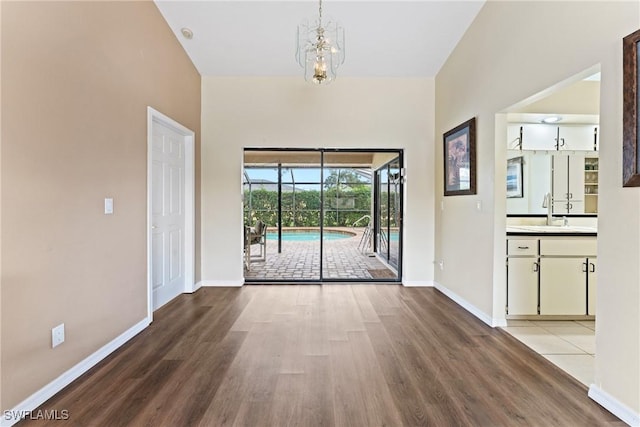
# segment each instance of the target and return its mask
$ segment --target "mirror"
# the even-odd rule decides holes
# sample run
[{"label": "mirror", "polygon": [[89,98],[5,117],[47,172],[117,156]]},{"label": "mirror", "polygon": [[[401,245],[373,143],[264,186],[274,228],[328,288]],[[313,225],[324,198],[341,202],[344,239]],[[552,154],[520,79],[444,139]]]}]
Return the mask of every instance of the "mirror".
[{"label": "mirror", "polygon": [[[546,194],[551,191],[551,161],[552,155],[545,151],[529,151],[509,150],[507,157],[508,166],[507,171],[507,214],[547,214],[547,209],[543,207],[543,202]],[[518,173],[518,166],[521,166],[521,172],[520,193],[515,187],[518,179],[512,176]]]},{"label": "mirror", "polygon": [[598,186],[598,155],[599,143],[598,136],[600,81],[600,73],[594,74],[593,68],[560,83],[513,106],[507,113],[507,133],[506,137],[507,163],[507,214],[534,215],[548,213],[547,203],[542,204],[547,194],[552,196],[552,214],[564,215],[597,214]]},{"label": "mirror", "polygon": [[547,214],[547,205],[544,198],[548,193],[552,195],[552,213],[560,215],[589,214],[597,214],[598,188],[598,151],[573,151],[567,152],[527,150],[508,150],[507,159],[507,214]]}]

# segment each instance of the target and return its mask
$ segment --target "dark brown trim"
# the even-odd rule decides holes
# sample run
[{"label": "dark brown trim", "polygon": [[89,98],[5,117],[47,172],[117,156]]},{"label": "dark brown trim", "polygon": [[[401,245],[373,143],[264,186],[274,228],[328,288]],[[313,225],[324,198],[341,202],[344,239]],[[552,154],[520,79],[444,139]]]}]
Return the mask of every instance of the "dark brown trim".
[{"label": "dark brown trim", "polygon": [[597,232],[529,232],[523,231],[511,232],[507,231],[506,236],[532,236],[542,238],[551,236],[555,237],[559,236],[566,237],[597,237]]},{"label": "dark brown trim", "polygon": [[635,187],[640,186],[640,158],[638,148],[638,129],[640,125],[638,114],[638,51],[640,40],[640,30],[639,30],[623,38],[623,187]]}]

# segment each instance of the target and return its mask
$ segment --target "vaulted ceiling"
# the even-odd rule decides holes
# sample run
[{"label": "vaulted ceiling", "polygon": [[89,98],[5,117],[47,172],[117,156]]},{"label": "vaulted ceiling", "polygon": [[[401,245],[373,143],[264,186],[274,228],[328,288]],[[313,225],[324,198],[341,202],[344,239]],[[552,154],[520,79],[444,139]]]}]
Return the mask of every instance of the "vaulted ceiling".
[{"label": "vaulted ceiling", "polygon": [[[305,19],[318,17],[318,2],[309,0],[266,1],[220,0],[154,0],[160,11],[202,76],[294,76],[303,74],[295,59],[296,26]],[[379,1],[323,1],[323,15],[339,21],[346,30],[346,61],[339,70],[339,76],[362,77],[434,77],[484,4],[484,0],[460,1],[455,0]],[[186,39],[180,31],[185,27],[193,32],[193,39]]]}]

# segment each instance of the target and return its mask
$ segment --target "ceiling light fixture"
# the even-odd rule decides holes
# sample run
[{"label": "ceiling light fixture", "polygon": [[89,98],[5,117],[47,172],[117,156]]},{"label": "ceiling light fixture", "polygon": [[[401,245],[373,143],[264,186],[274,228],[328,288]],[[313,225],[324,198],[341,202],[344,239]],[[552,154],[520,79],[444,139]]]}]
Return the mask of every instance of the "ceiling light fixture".
[{"label": "ceiling light fixture", "polygon": [[543,123],[550,124],[559,122],[562,118],[563,117],[557,116],[548,116],[550,117],[543,118],[542,121]]},{"label": "ceiling light fixture", "polygon": [[183,37],[189,40],[190,40],[193,38],[193,34],[192,30],[186,27],[183,27],[181,30]]},{"label": "ceiling light fixture", "polygon": [[297,62],[305,71],[305,80],[318,84],[327,84],[332,82],[336,77],[337,68],[344,62],[344,28],[336,22],[328,19],[323,26],[322,7],[322,0],[319,0],[319,14],[317,20],[305,21],[298,26],[297,49],[296,54]]}]

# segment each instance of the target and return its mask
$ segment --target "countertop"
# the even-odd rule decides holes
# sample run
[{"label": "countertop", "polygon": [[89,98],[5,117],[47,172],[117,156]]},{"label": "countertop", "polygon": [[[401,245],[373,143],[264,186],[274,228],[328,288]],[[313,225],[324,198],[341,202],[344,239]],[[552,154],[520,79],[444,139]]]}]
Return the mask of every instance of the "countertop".
[{"label": "countertop", "polygon": [[513,225],[506,228],[507,236],[556,236],[589,237],[593,237],[597,236],[597,227],[575,226],[559,226],[537,225]]}]

